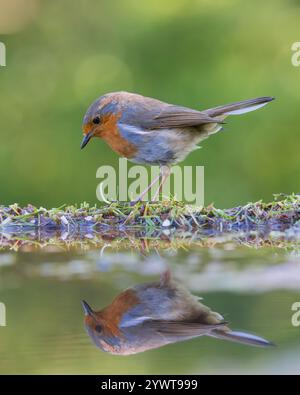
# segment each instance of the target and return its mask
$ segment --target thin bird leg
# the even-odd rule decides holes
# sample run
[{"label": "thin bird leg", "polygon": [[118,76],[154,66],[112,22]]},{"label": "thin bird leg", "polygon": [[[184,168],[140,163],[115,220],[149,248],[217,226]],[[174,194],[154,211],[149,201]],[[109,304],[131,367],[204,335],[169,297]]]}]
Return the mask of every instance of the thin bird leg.
[{"label": "thin bird leg", "polygon": [[[155,178],[142,194],[140,194],[136,200],[132,202],[131,203],[132,206],[142,199],[145,194],[149,191],[158,180],[159,182],[160,177],[162,178],[158,189],[155,194],[155,198],[158,193],[159,193],[160,189],[161,188],[168,177],[170,173],[170,169],[166,166],[162,166],[160,170],[160,174]],[[127,217],[124,222],[123,225],[126,225],[131,218],[132,218],[134,214],[134,209]]]},{"label": "thin bird leg", "polygon": [[170,174],[171,171],[169,167],[167,166],[162,166],[160,170],[161,177],[161,181],[160,184],[153,197],[153,201],[156,201],[157,197],[158,199],[159,194],[162,190],[162,188],[164,184],[168,178]]},{"label": "thin bird leg", "polygon": [[161,174],[159,174],[150,184],[135,200],[131,202],[131,205],[135,205],[135,204],[143,199],[143,198],[147,193],[153,186],[154,185],[159,181]]}]

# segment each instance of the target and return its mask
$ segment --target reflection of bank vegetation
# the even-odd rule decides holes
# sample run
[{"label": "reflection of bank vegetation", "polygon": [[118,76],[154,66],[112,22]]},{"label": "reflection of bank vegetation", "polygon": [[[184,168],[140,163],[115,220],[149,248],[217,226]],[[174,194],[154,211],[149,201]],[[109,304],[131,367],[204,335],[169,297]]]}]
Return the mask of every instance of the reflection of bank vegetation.
[{"label": "reflection of bank vegetation", "polygon": [[32,251],[38,249],[51,252],[66,250],[85,250],[109,247],[117,252],[125,249],[145,253],[152,250],[167,250],[174,251],[182,249],[210,247],[234,248],[238,245],[243,245],[256,248],[267,247],[281,248],[288,250],[300,250],[300,230],[289,229],[286,231],[280,231],[254,230],[247,232],[235,232],[201,231],[193,232],[178,230],[129,230],[123,231],[119,230],[97,231],[93,231],[89,233],[71,233],[58,231],[40,232],[6,233],[2,234],[0,241],[0,250],[13,250]]},{"label": "reflection of bank vegetation", "polygon": [[24,245],[20,249],[21,253],[0,253],[0,271],[3,287],[8,288],[28,279],[47,277],[64,281],[77,279],[105,282],[109,279],[119,288],[121,276],[121,284],[133,284],[139,275],[148,278],[159,275],[169,267],[175,278],[184,282],[190,290],[197,291],[201,296],[204,292],[221,291],[233,291],[253,293],[287,289],[298,291],[300,286],[300,268],[299,263],[300,245],[290,244],[288,250],[267,248],[248,248],[237,245],[236,240],[242,242],[246,239],[241,237],[236,239],[229,236],[212,238],[215,243],[208,244],[213,248],[200,248],[208,245],[199,241],[189,245],[183,241],[179,244],[174,240],[157,242],[147,239],[118,239],[101,241],[103,247],[89,251],[77,250],[65,251],[63,243],[59,246],[45,245],[42,253],[38,253],[31,244]]}]

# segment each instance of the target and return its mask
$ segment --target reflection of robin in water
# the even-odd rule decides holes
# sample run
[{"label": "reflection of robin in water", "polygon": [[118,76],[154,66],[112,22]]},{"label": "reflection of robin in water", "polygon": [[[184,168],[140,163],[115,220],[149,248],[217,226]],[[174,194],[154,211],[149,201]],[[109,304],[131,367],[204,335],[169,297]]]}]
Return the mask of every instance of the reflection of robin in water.
[{"label": "reflection of robin in water", "polygon": [[257,346],[271,346],[270,342],[257,336],[242,332],[231,331],[220,314],[212,311],[206,306],[199,302],[198,298],[189,293],[184,287],[170,278],[170,273],[166,272],[161,277],[160,281],[141,284],[124,291],[115,298],[111,304],[100,311],[96,312],[83,300],[83,305],[85,313],[85,325],[88,333],[96,345],[103,350],[115,354],[127,355],[141,352],[168,344],[197,337],[204,335],[221,339]]}]

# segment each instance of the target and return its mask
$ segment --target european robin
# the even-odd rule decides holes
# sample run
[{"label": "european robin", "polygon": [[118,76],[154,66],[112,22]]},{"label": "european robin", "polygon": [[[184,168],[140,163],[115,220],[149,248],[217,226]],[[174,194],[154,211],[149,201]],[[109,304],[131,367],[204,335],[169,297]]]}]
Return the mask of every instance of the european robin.
[{"label": "european robin", "polygon": [[83,122],[83,132],[84,136],[81,145],[83,149],[93,137],[100,137],[118,154],[138,164],[159,165],[161,170],[159,175],[135,201],[142,200],[151,187],[160,180],[159,186],[153,200],[157,198],[159,191],[169,175],[171,166],[183,160],[189,153],[197,148],[197,144],[211,135],[221,130],[225,118],[229,115],[241,114],[258,109],[274,99],[270,97],[261,97],[237,102],[200,111],[176,105],[169,104],[155,99],[132,93],[124,92],[116,92],[103,95],[92,103],[85,114]]},{"label": "european robin", "polygon": [[199,300],[180,284],[171,279],[170,272],[166,272],[161,277],[160,281],[146,283],[137,285],[122,292],[114,299],[110,305],[99,311],[95,311],[83,300],[83,305],[85,316],[85,325],[87,332],[97,347],[113,354],[127,355],[141,352],[173,343],[205,335],[208,336],[255,346],[271,346],[270,342],[258,336],[242,332],[231,331],[221,315],[203,304]]}]

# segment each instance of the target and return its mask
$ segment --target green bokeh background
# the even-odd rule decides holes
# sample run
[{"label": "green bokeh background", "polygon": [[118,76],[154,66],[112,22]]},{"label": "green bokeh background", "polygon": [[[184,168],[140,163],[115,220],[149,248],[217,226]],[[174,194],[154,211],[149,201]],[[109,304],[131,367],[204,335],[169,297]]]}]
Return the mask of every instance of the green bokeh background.
[{"label": "green bokeh background", "polygon": [[80,151],[82,117],[91,101],[107,91],[127,90],[194,108],[203,108],[262,95],[273,95],[278,99],[262,110],[238,117],[231,117],[224,133],[220,133],[203,142],[203,150],[193,152],[185,161],[185,165],[205,165],[205,203],[215,202],[218,206],[226,207],[262,198],[270,199],[275,192],[299,192],[298,180],[300,164],[299,145],[300,67],[293,67],[291,61],[291,45],[300,39],[300,2],[295,0],[250,1],[232,0],[114,0],[43,0],[0,0],[0,41],[5,43],[7,50],[7,67],[0,67],[0,169],[1,203],[31,203],[48,207],[83,201],[96,202],[96,170],[99,166],[110,164],[117,167],[118,157],[101,141],[93,141],[84,151]]}]

